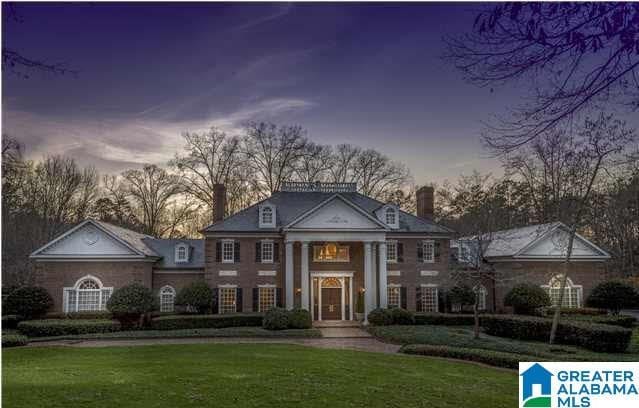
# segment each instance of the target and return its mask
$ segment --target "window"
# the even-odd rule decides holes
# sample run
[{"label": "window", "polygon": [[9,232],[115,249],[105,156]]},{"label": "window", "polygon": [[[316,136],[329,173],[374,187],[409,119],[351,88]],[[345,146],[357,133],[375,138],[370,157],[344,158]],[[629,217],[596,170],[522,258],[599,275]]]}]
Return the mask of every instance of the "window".
[{"label": "window", "polygon": [[228,263],[232,263],[235,261],[234,256],[234,241],[232,240],[225,240],[223,241],[222,242],[222,262]]},{"label": "window", "polygon": [[188,258],[188,248],[186,244],[181,243],[176,246],[175,259],[176,262],[187,262]]},{"label": "window", "polygon": [[486,310],[486,306],[487,290],[483,285],[478,285],[473,288],[473,290],[478,298],[478,310]]},{"label": "window", "polygon": [[463,262],[468,262],[469,260],[469,255],[468,246],[467,248],[466,244],[460,243],[459,250],[459,260]]},{"label": "window", "polygon": [[327,243],[327,244],[313,247],[313,260],[317,262],[349,262],[349,246],[343,246],[333,243]]},{"label": "window", "polygon": [[397,307],[397,308],[401,307],[401,285],[388,285],[387,290],[387,302],[389,308],[393,307]]},{"label": "window", "polygon": [[175,289],[170,286],[164,286],[160,291],[160,312],[174,312],[175,294]]},{"label": "window", "polygon": [[385,220],[386,224],[391,225],[395,225],[396,223],[396,212],[394,208],[387,208],[385,212]]},{"label": "window", "polygon": [[258,312],[265,312],[272,308],[276,306],[276,288],[268,286],[263,286],[258,288],[259,294],[259,301]]},{"label": "window", "polygon": [[388,242],[387,243],[387,262],[397,262],[398,260],[398,252],[397,248],[398,244],[396,241],[390,241]]},{"label": "window", "polygon": [[276,217],[275,208],[273,205],[267,203],[259,206],[259,228],[274,228],[276,223],[275,220]]},{"label": "window", "polygon": [[272,224],[273,222],[273,213],[272,208],[268,207],[264,207],[262,210],[262,224]]},{"label": "window", "polygon": [[421,294],[422,310],[425,312],[438,312],[438,288],[434,286],[421,286]]},{"label": "window", "polygon": [[99,279],[93,277],[89,275],[77,281],[73,288],[63,288],[63,308],[65,313],[74,312],[82,312],[106,310],[106,304],[113,291],[113,287],[104,287]]},{"label": "window", "polygon": [[[568,308],[577,308],[581,307],[582,291],[582,286],[573,284],[572,280],[568,278],[566,284],[561,307]],[[551,279],[548,285],[542,286],[547,291],[553,305],[557,305],[558,304],[561,291],[561,276],[557,275]]]},{"label": "window", "polygon": [[261,244],[261,262],[264,263],[272,263],[274,258],[274,243],[271,241],[262,241]]},{"label": "window", "polygon": [[433,263],[434,261],[434,249],[435,251],[434,241],[428,240],[430,241],[423,241],[423,261],[426,263]]},{"label": "window", "polygon": [[219,290],[219,313],[222,314],[235,313],[237,304],[237,287],[220,287]]}]

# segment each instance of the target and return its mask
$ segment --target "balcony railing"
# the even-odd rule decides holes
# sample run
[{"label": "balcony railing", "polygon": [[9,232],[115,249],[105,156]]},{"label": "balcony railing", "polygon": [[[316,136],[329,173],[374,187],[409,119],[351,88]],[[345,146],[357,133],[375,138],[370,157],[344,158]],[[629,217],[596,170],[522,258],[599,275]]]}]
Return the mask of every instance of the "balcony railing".
[{"label": "balcony railing", "polygon": [[336,192],[334,193],[343,192],[356,192],[356,183],[344,182],[331,183],[329,182],[284,182],[282,184],[281,191],[292,192]]}]

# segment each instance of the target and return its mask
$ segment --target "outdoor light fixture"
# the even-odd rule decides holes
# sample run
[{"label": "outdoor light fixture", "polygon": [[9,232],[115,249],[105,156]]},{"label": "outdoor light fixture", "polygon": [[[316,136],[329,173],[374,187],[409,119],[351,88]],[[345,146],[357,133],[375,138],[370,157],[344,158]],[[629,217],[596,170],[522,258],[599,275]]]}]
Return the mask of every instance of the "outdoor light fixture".
[{"label": "outdoor light fixture", "polygon": [[296,293],[300,293],[301,292],[301,288],[296,288]]}]

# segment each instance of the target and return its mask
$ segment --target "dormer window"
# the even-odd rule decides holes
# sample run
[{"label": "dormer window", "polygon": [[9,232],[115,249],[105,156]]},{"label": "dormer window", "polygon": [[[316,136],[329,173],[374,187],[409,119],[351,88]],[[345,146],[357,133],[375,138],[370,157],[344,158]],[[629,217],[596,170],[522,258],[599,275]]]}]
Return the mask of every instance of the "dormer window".
[{"label": "dormer window", "polygon": [[175,262],[177,263],[184,262],[188,262],[189,255],[188,250],[189,250],[188,246],[184,243],[178,243],[180,244],[176,245],[175,252]]},{"label": "dormer window", "polygon": [[395,229],[399,228],[399,210],[395,205],[391,204],[386,204],[376,211],[376,215],[378,219],[389,227]]},{"label": "dormer window", "polygon": [[276,217],[275,206],[269,204],[265,204],[259,207],[259,228],[274,228],[276,223],[275,222]]},{"label": "dormer window", "polygon": [[396,223],[396,212],[394,208],[387,208],[385,212],[386,224],[391,225],[397,224]]}]

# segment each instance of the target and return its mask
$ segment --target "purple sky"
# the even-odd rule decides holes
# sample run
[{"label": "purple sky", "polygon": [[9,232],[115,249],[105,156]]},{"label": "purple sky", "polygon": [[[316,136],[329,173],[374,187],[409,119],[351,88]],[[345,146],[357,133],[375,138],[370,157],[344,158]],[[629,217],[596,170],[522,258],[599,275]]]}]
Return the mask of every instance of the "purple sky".
[{"label": "purple sky", "polygon": [[74,156],[83,164],[94,164],[102,171],[116,171],[145,162],[163,163],[181,148],[180,132],[201,130],[215,124],[234,131],[246,120],[268,120],[283,124],[299,124],[307,129],[312,140],[326,144],[349,143],[375,148],[408,165],[418,183],[455,179],[461,173],[498,169],[499,165],[479,145],[481,122],[517,103],[519,95],[514,89],[499,88],[492,92],[465,83],[459,73],[440,59],[445,47],[441,37],[470,30],[479,5],[465,4],[344,5],[320,4],[135,4],[21,4],[16,7],[24,22],[4,24],[4,42],[26,55],[52,62],[62,62],[79,73],[77,77],[36,74],[27,80],[3,73],[3,132],[23,140],[31,157],[40,157],[46,153],[62,153]]}]

